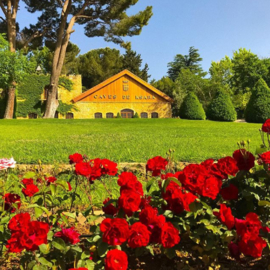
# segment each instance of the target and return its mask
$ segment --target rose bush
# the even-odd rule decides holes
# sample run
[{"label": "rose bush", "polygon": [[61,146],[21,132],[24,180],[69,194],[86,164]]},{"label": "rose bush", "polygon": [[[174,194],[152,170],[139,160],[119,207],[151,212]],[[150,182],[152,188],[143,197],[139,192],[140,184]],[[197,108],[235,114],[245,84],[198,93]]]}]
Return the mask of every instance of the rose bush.
[{"label": "rose bush", "polygon": [[[11,173],[16,161],[4,159],[0,160],[0,180],[2,191],[0,230],[0,239],[1,255],[7,257],[14,252],[20,260],[20,270],[39,270],[54,269],[71,270],[100,269],[111,270],[128,269],[129,258],[133,253],[136,257],[147,254],[155,255],[161,253],[171,259],[175,256],[187,252],[202,260],[204,265],[218,265],[220,259],[228,256],[240,263],[245,257],[258,258],[264,255],[269,256],[270,227],[270,162],[269,119],[262,127],[263,146],[257,149],[258,160],[248,149],[249,144],[242,142],[232,156],[224,157],[216,161],[209,159],[199,164],[189,164],[183,170],[179,170],[176,163],[172,162],[172,157],[165,158],[158,156],[148,160],[145,175],[138,177],[131,172],[119,172],[116,163],[107,159],[91,159],[78,153],[68,156],[73,169],[60,175],[45,175],[41,166],[17,178]],[[99,191],[93,188],[98,181],[107,193],[97,206],[93,201],[94,193]],[[74,206],[81,200],[80,191],[87,195],[88,202],[82,210]],[[118,185],[118,193],[113,193],[108,186],[112,182]],[[82,220],[85,226],[82,233],[79,225]],[[102,213],[96,214],[96,209],[103,209]]]}]

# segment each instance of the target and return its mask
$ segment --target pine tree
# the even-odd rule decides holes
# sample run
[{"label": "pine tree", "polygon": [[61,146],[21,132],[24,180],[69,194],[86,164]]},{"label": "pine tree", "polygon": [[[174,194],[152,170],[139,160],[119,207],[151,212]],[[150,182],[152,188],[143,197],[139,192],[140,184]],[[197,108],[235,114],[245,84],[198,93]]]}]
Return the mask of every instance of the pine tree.
[{"label": "pine tree", "polygon": [[262,123],[266,121],[266,120],[270,118],[270,90],[265,81],[262,78],[258,80],[258,81],[255,85],[245,111],[245,119],[247,122]]}]

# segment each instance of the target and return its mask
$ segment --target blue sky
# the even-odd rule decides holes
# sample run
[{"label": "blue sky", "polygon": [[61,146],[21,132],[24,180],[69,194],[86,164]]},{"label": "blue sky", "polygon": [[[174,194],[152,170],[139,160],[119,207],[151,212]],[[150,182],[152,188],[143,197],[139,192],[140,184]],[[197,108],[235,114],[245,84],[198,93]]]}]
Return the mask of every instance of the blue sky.
[{"label": "blue sky", "polygon": [[[176,54],[187,54],[190,46],[197,48],[203,59],[202,66],[207,72],[212,61],[218,61],[226,55],[231,57],[234,51],[242,47],[249,49],[260,57],[270,57],[270,0],[155,0],[140,0],[129,12],[131,14],[143,9],[149,5],[153,6],[153,12],[154,14],[149,23],[143,30],[141,35],[129,38],[132,43],[132,48],[139,53],[140,53],[145,63],[148,63],[150,69],[151,79],[159,79],[167,73],[167,66],[168,62],[172,61]],[[105,42],[102,38],[87,38],[84,34],[83,26],[77,26],[74,33],[72,34],[71,41],[79,46],[81,53],[85,53],[90,50],[105,47],[120,48],[114,44]],[[31,22],[35,23],[35,15],[29,15],[23,8],[19,11],[18,20],[22,25],[26,25]]]}]

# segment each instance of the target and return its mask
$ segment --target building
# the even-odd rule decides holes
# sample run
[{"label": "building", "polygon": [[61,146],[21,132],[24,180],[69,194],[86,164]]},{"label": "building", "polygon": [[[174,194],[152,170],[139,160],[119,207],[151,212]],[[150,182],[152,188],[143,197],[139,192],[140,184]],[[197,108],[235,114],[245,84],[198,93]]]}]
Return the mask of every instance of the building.
[{"label": "building", "polygon": [[[171,106],[172,102],[171,98],[127,70],[126,69],[85,92],[73,98],[72,101],[78,110],[73,112],[73,117],[76,119],[91,118],[112,118],[116,117],[118,113],[124,118],[132,118],[137,113],[140,118],[172,118],[172,113]],[[70,118],[72,118],[70,113]]]}]

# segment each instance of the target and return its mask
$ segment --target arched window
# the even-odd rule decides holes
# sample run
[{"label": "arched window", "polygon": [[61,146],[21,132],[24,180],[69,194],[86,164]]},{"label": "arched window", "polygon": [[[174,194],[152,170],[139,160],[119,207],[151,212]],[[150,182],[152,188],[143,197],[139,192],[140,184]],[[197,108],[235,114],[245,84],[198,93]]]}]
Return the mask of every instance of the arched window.
[{"label": "arched window", "polygon": [[134,112],[132,110],[128,109],[123,109],[125,110],[121,110],[121,117],[124,118],[133,118],[134,114]]},{"label": "arched window", "polygon": [[113,113],[106,113],[106,118],[113,118],[114,117]]},{"label": "arched window", "polygon": [[66,115],[66,119],[74,119],[74,114],[72,113],[67,113]]},{"label": "arched window", "polygon": [[141,118],[148,118],[148,113],[144,112],[141,113]]},{"label": "arched window", "polygon": [[158,118],[158,113],[156,112],[152,112],[151,114],[151,118]]},{"label": "arched window", "polygon": [[95,118],[102,118],[102,113],[95,113]]},{"label": "arched window", "polygon": [[28,116],[29,119],[37,119],[37,114],[35,113],[29,113]]},{"label": "arched window", "polygon": [[59,112],[57,111],[56,110],[54,118],[59,118]]}]

